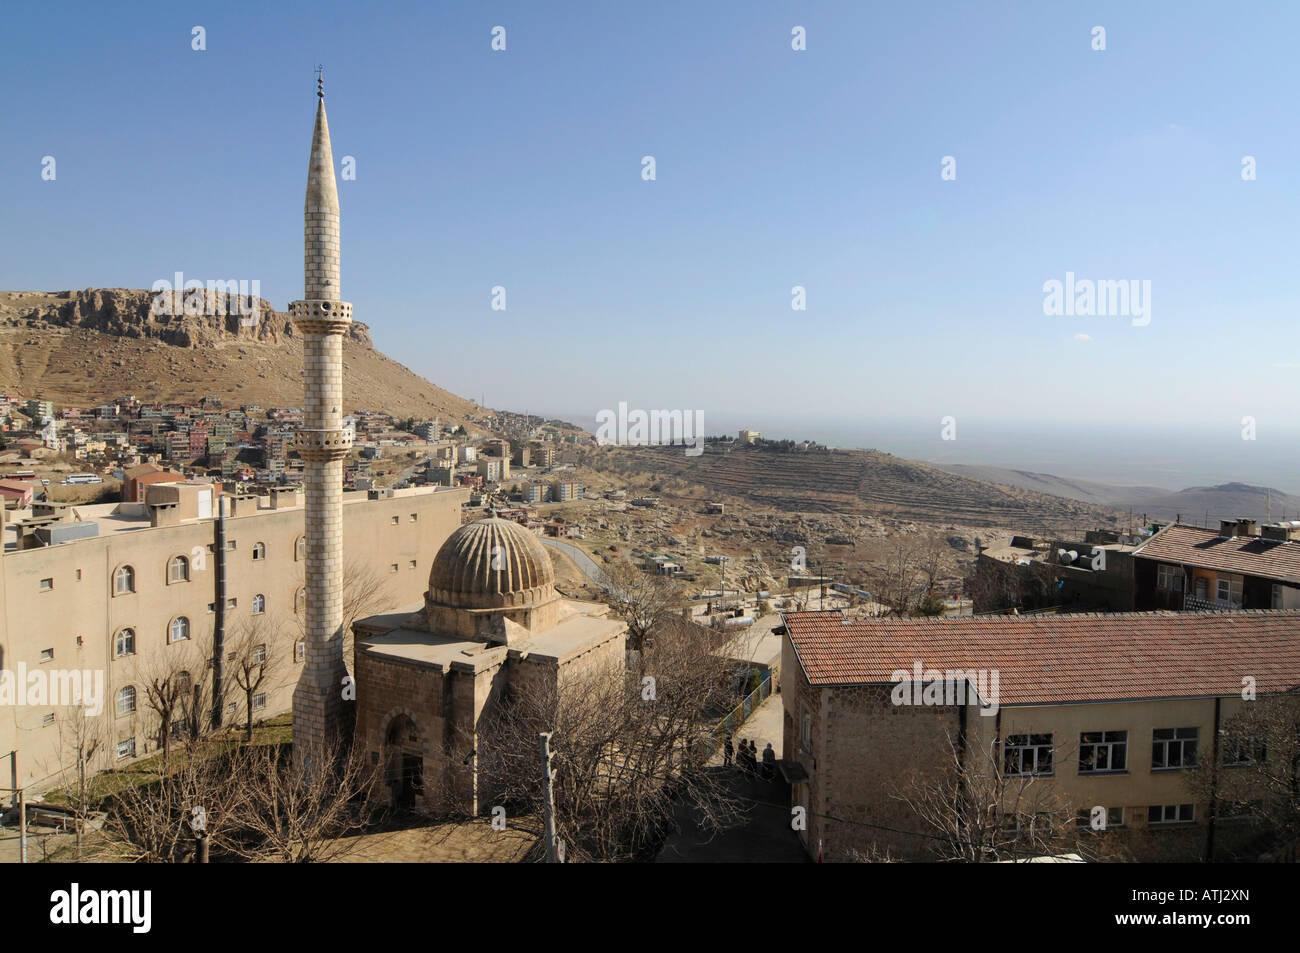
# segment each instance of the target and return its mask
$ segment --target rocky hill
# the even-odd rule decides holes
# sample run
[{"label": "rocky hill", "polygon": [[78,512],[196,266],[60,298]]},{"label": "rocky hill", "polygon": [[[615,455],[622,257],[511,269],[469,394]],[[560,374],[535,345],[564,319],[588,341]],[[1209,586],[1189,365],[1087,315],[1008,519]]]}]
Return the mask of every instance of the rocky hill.
[{"label": "rocky hill", "polygon": [[1120,504],[1153,519],[1172,520],[1181,517],[1182,522],[1202,524],[1214,527],[1223,519],[1252,518],[1262,523],[1271,516],[1272,520],[1300,518],[1300,498],[1275,489],[1235,482],[1214,486],[1192,487],[1156,496],[1142,496]]},{"label": "rocky hill", "polygon": [[[257,299],[257,320],[244,323],[230,298],[218,294],[208,301],[207,314],[154,314],[154,292],[134,289],[90,289],[58,292],[0,292],[0,389],[82,407],[118,395],[134,392],[143,399],[163,401],[195,400],[213,393],[229,403],[300,407],[302,400],[302,341],[284,312],[278,312],[265,299]],[[445,422],[460,422],[477,411],[477,405],[439,388],[374,348],[366,325],[357,321],[343,340],[345,410],[376,409],[398,416],[438,417]]]},{"label": "rocky hill", "polygon": [[640,472],[669,492],[690,488],[725,499],[743,499],[778,512],[882,517],[910,520],[933,526],[956,524],[979,527],[998,527],[1021,533],[1047,534],[1121,525],[1121,514],[1114,508],[966,477],[875,450],[839,450],[824,452],[785,452],[758,446],[688,458],[680,447],[640,447],[632,448],[592,448],[581,462],[592,470],[624,476]]}]

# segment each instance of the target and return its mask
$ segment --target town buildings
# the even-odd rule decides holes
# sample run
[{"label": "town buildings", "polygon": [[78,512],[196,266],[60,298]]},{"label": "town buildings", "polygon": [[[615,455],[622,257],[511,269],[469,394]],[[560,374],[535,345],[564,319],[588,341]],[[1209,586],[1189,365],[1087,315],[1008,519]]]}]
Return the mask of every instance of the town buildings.
[{"label": "town buildings", "polygon": [[[1046,803],[1079,821],[1104,807],[1108,831],[1137,860],[1195,860],[1241,856],[1260,835],[1243,817],[1228,818],[1193,792],[1187,777],[1203,761],[1232,768],[1238,755],[1219,749],[1220,728],[1257,698],[1290,696],[1300,683],[1300,612],[1150,613],[946,619],[847,619],[837,612],[786,612],[782,672],[786,772],[793,784],[792,805],[806,810],[807,826],[800,834],[811,856],[845,861],[882,852],[907,859],[931,858],[931,831],[901,797],[914,779],[940,779],[960,759],[974,786],[993,763],[1010,779],[1030,778],[1052,796]],[[1015,823],[1035,823],[1009,802],[1000,807]],[[1006,793],[1024,795],[1015,782]]]},{"label": "town buildings", "polygon": [[[175,664],[187,664],[194,679],[210,678],[214,633],[219,617],[229,640],[247,625],[262,624],[268,633],[268,652],[279,661],[275,681],[255,704],[257,720],[285,711],[303,667],[307,593],[305,511],[300,492],[288,487],[263,497],[228,497],[224,549],[217,549],[218,486],[196,484],[156,484],[148,489],[149,502],[37,506],[41,513],[5,512],[0,574],[0,669],[15,672],[21,663],[30,672],[85,670],[104,673],[103,711],[92,720],[106,744],[92,771],[156,751],[158,726],[145,701],[144,679]],[[382,605],[403,606],[421,597],[429,569],[429,556],[459,525],[465,490],[424,488],[380,494],[344,493],[340,533],[347,547],[346,572],[367,576],[379,588]],[[68,768],[69,711],[50,706],[0,706],[0,753],[11,756],[18,784],[36,792],[58,781],[59,772]],[[62,527],[91,535],[63,543],[42,546],[37,530]],[[230,688],[228,671],[225,718],[242,720],[244,700]],[[227,603],[217,604],[218,579],[222,580]]]}]

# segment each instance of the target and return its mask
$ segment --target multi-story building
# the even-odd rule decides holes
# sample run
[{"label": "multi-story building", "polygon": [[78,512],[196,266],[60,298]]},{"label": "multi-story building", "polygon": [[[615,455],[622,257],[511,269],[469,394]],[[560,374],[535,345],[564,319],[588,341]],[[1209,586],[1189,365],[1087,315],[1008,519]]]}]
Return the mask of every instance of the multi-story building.
[{"label": "multi-story building", "polygon": [[477,472],[486,482],[491,483],[499,482],[508,477],[508,473],[503,473],[504,468],[508,467],[508,462],[496,457],[484,456],[478,460]]},{"label": "multi-story building", "polygon": [[[41,515],[18,526],[13,512],[2,515],[4,551],[0,558],[0,655],[4,670],[52,673],[86,670],[102,678],[102,710],[88,719],[105,742],[92,767],[97,771],[156,750],[158,726],[147,704],[144,681],[149,674],[183,663],[192,677],[208,679],[219,607],[228,646],[248,627],[262,625],[268,634],[267,650],[276,660],[274,682],[254,701],[256,719],[287,711],[303,664],[305,535],[302,493],[288,487],[263,497],[229,497],[224,550],[216,550],[218,488],[206,483],[153,485],[145,502],[69,507],[39,504]],[[464,489],[401,490],[372,500],[365,492],[343,494],[342,529],[346,549],[344,602],[348,602],[347,575],[365,574],[367,591],[379,590],[379,601],[396,607],[418,601],[427,586],[431,555],[459,524]],[[49,704],[0,706],[0,752],[12,752],[19,785],[37,791],[67,779],[69,730],[76,709]],[[244,701],[225,670],[226,719],[242,719]],[[217,578],[224,579],[225,605],[217,606]],[[70,538],[68,542],[41,545],[42,541]],[[23,536],[31,548],[17,548]],[[377,611],[368,599],[365,611]]]},{"label": "multi-story building", "polygon": [[739,442],[747,444],[756,444],[761,438],[761,433],[756,430],[743,429],[738,432]]},{"label": "multi-story building", "polygon": [[574,481],[556,481],[552,484],[551,497],[554,502],[567,502],[584,498],[585,492],[585,485]]},{"label": "multi-story building", "polygon": [[1300,609],[1300,523],[1281,523],[1266,525],[1259,532],[1253,520],[1222,521],[1219,531],[1180,524],[1167,526],[1134,551],[1134,604],[1137,609],[1203,610],[1208,609]]},{"label": "multi-story building", "polygon": [[[847,619],[839,612],[785,613],[782,672],[784,771],[793,785],[792,804],[807,813],[802,838],[810,854],[830,860],[887,852],[902,858],[926,858],[935,832],[905,799],[918,777],[940,777],[960,762],[970,790],[999,790],[1086,826],[1096,807],[1104,808],[1106,832],[1138,860],[1193,860],[1232,855],[1260,836],[1243,818],[1219,816],[1217,801],[1196,795],[1189,779],[1198,764],[1238,766],[1243,755],[1219,749],[1220,729],[1256,699],[1288,696],[1300,682],[1300,613],[1295,610],[1223,613],[1130,613],[942,619]],[[999,808],[1018,824],[1023,820],[1009,801]],[[1046,799],[1027,797],[1030,781]],[[980,783],[1000,773],[1004,786]]]}]

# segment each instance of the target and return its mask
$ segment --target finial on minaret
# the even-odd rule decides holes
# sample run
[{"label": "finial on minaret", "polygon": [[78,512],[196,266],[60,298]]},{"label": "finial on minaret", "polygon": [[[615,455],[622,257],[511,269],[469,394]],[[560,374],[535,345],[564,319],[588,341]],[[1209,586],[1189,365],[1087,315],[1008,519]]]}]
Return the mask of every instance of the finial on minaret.
[{"label": "finial on minaret", "polygon": [[323,65],[318,64],[316,69],[318,80],[317,79],[318,91],[318,98],[322,100],[324,95],[323,90]]}]

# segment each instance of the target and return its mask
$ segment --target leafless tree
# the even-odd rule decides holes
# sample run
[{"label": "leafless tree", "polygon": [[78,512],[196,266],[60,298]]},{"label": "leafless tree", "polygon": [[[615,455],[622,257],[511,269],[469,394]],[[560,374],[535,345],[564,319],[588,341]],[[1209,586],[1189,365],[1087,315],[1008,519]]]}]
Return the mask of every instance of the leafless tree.
[{"label": "leafless tree", "polygon": [[187,639],[164,647],[162,651],[148,656],[146,661],[135,665],[136,681],[143,687],[145,707],[155,716],[157,724],[157,742],[162,751],[162,774],[167,774],[172,742],[176,728],[183,724],[184,707],[190,700],[195,682],[206,680],[194,677],[194,672],[204,673],[208,661],[201,650],[196,649],[192,640]]},{"label": "leafless tree", "polygon": [[[388,574],[381,572],[375,564],[357,559],[349,559],[345,562],[342,598],[343,622],[343,654],[346,662],[353,658],[353,625],[360,619],[395,608],[396,600]],[[299,612],[296,617],[300,638],[306,638],[306,621],[305,612]]]},{"label": "leafless tree", "polygon": [[365,763],[359,750],[326,744],[324,751],[345,751],[333,758],[314,759],[309,770],[281,746],[250,746],[237,753],[233,769],[240,779],[244,794],[236,821],[244,835],[232,845],[236,853],[249,860],[276,860],[289,863],[324,862],[337,859],[357,848],[359,841],[354,835],[362,829],[372,808],[379,775],[378,767]]},{"label": "leafless tree", "polygon": [[63,788],[69,805],[75,813],[75,835],[74,858],[81,860],[86,816],[92,811],[98,797],[98,791],[96,762],[109,747],[107,733],[102,719],[88,715],[85,706],[74,705],[60,709],[55,722],[58,733],[58,765],[55,774]]},{"label": "leafless tree", "polygon": [[[950,734],[942,762],[913,772],[892,795],[907,806],[921,824],[920,833],[928,835],[929,851],[940,861],[963,862],[1025,861],[1033,857],[1074,853],[1087,860],[1118,859],[1124,852],[1104,831],[1093,831],[1089,812],[1089,826],[1080,826],[1079,816],[1062,797],[1050,777],[1008,773],[999,744],[962,746]],[[1068,759],[1068,753],[1054,750],[1055,760]]]},{"label": "leafless tree", "polygon": [[1214,801],[1217,816],[1249,816],[1262,829],[1269,831],[1280,841],[1293,842],[1300,838],[1300,695],[1265,696],[1247,702],[1240,712],[1223,722],[1217,742],[1218,761],[1206,757],[1185,777],[1188,788],[1200,803]]},{"label": "leafless tree", "polygon": [[618,615],[628,626],[628,649],[643,650],[648,637],[659,623],[673,612],[683,602],[684,594],[680,585],[669,577],[640,569],[628,559],[618,559],[605,568],[607,584],[606,599]]},{"label": "leafless tree", "polygon": [[479,768],[484,787],[500,804],[515,805],[515,816],[541,817],[543,794],[537,754],[538,732],[552,731],[555,812],[558,835],[566,841],[570,859],[611,861],[643,857],[673,828],[675,807],[692,811],[706,830],[730,825],[740,808],[725,788],[726,772],[704,767],[713,752],[709,734],[734,699],[730,689],[729,665],[715,632],[681,619],[662,620],[644,654],[646,676],[630,679],[619,663],[576,675],[560,683],[507,695],[488,719],[480,739]]},{"label": "leafless tree", "polygon": [[105,853],[118,859],[160,863],[183,862],[191,857],[198,834],[203,833],[215,847],[233,827],[245,796],[239,780],[232,772],[225,747],[219,740],[205,740],[192,743],[165,773],[157,774],[144,764],[105,776],[116,790],[103,801],[107,812]]},{"label": "leafless tree", "polygon": [[253,725],[256,695],[271,688],[283,667],[284,658],[282,649],[275,637],[279,628],[271,615],[264,614],[245,619],[234,629],[227,664],[233,682],[243,694],[245,717],[245,740],[251,743],[253,736]]}]

